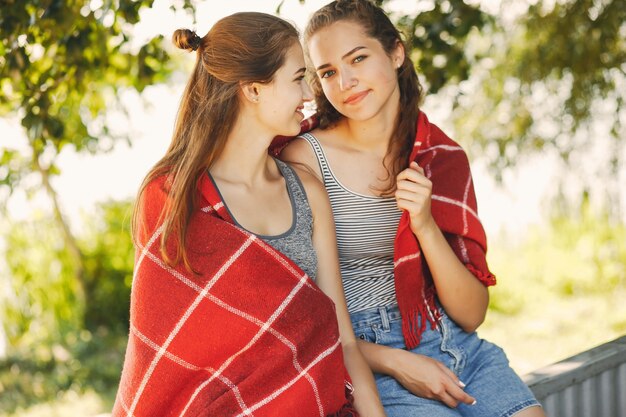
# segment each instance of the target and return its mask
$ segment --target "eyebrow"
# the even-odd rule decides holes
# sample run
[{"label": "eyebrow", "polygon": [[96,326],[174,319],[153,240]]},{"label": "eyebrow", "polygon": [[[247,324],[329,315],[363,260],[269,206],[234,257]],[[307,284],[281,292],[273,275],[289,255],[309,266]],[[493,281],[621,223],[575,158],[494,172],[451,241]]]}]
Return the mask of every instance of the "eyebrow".
[{"label": "eyebrow", "polygon": [[[342,60],[349,56],[355,52],[359,50],[367,48],[364,46],[357,46],[345,54],[341,57]],[[330,66],[331,65],[327,63],[322,65],[321,65],[316,68],[316,71],[318,71],[325,68]]]},{"label": "eyebrow", "polygon": [[294,72],[294,74],[296,77],[296,78],[302,74],[306,72],[306,68],[304,67],[301,68]]}]

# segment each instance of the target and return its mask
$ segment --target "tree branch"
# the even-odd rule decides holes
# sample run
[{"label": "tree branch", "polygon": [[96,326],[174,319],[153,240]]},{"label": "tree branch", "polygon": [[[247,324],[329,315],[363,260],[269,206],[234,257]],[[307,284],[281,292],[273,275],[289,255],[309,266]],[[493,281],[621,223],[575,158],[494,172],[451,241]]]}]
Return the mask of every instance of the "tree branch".
[{"label": "tree branch", "polygon": [[66,248],[72,259],[74,268],[74,273],[77,283],[77,289],[76,296],[82,307],[86,304],[86,284],[84,274],[83,256],[74,236],[71,231],[67,221],[63,213],[58,200],[58,194],[51,184],[48,170],[41,166],[38,152],[31,145],[33,165],[36,171],[40,174],[43,185],[52,203],[53,207],[54,218],[62,233],[64,243]]}]

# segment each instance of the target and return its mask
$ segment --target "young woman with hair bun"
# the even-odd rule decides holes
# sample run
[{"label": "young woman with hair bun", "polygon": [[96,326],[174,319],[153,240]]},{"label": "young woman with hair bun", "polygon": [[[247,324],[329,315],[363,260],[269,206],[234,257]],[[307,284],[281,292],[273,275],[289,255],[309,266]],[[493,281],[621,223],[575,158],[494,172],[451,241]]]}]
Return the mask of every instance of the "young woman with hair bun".
[{"label": "young woman with hair bun", "polygon": [[171,143],[163,158],[149,171],[139,190],[132,227],[137,250],[131,300],[130,336],[113,416],[358,416],[384,416],[371,372],[360,353],[350,323],[340,279],[332,215],[325,191],[316,179],[268,155],[267,149],[276,135],[295,136],[301,129],[303,102],[311,96],[304,80],[305,66],[298,33],[291,24],[268,14],[250,12],[233,14],[218,21],[204,37],[184,28],[175,32],[172,40],[179,48],[197,52],[197,61],[181,100]]}]

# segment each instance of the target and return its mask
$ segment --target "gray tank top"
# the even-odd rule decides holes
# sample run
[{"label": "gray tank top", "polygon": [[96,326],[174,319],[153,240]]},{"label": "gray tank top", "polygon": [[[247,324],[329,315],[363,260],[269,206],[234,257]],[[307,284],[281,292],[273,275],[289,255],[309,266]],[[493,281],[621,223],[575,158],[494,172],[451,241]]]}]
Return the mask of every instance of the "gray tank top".
[{"label": "gray tank top", "polygon": [[[222,195],[220,196],[230,216],[239,227],[254,234],[291,259],[312,279],[316,280],[317,266],[317,258],[312,239],[313,232],[312,227],[313,221],[312,214],[304,188],[293,168],[278,159],[274,159],[285,181],[292,209],[292,225],[286,232],[279,235],[270,236],[257,234],[245,229],[236,219],[226,204]],[[212,178],[211,179],[219,193],[219,189]]]}]

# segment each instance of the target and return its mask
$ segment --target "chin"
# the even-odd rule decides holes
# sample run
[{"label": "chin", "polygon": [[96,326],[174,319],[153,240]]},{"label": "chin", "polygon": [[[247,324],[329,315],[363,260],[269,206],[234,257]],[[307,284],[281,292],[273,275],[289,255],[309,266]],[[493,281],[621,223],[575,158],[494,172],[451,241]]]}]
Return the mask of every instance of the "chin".
[{"label": "chin", "polygon": [[297,126],[282,129],[282,131],[278,134],[281,136],[296,136],[300,133],[301,127],[300,128],[300,123],[298,123]]},{"label": "chin", "polygon": [[366,106],[368,105],[358,107],[342,105],[338,106],[333,106],[340,114],[346,118],[357,121],[363,121],[367,120],[371,118],[377,114],[379,109],[371,108],[374,106]]},{"label": "chin", "polygon": [[295,124],[294,125],[294,131],[293,136],[297,135],[300,133],[301,127],[301,121],[305,119],[302,118],[302,120],[296,120]]},{"label": "chin", "polygon": [[365,121],[370,119],[375,116],[377,112],[373,111],[369,109],[362,109],[364,110],[356,111],[352,110],[354,111],[341,112],[342,115],[347,118],[351,120],[358,121]]}]

